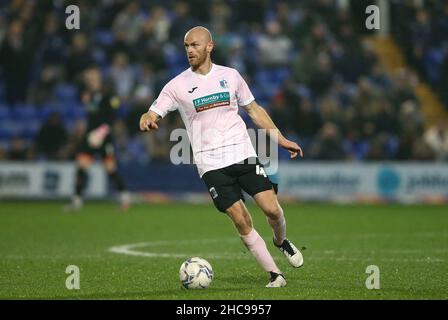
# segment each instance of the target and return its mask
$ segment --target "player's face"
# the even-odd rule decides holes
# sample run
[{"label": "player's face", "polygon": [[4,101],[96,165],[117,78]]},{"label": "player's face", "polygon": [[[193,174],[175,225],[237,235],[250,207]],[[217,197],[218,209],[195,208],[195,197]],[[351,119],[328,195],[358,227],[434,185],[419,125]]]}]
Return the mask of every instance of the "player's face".
[{"label": "player's face", "polygon": [[204,37],[199,36],[193,33],[188,35],[185,39],[184,44],[187,56],[190,66],[196,68],[202,65],[206,61],[207,57],[210,52],[211,43],[207,41]]}]

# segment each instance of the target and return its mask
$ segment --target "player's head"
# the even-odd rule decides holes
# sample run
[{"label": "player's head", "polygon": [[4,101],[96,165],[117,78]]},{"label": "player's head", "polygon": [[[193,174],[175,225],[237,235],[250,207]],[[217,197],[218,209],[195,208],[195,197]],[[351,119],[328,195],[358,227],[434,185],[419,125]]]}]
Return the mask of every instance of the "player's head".
[{"label": "player's head", "polygon": [[210,54],[213,49],[214,45],[210,31],[206,28],[201,26],[196,26],[188,31],[185,35],[184,40],[184,44],[190,66],[194,69],[196,69],[202,65],[208,59],[210,59]]}]

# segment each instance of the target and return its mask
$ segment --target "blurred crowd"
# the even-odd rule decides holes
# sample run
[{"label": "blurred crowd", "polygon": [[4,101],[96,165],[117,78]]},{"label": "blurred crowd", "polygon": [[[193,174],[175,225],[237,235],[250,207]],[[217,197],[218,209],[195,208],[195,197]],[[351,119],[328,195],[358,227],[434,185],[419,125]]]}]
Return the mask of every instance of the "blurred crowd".
[{"label": "blurred crowd", "polygon": [[[85,109],[82,96],[86,70],[98,67],[104,80],[117,97],[118,118],[113,129],[119,162],[137,161],[145,163],[153,161],[169,161],[170,131],[183,126],[178,114],[169,115],[154,135],[138,133],[138,118],[148,108],[167,81],[188,67],[183,46],[183,37],[188,28],[202,24],[211,30],[216,46],[211,58],[216,63],[236,68],[246,79],[258,103],[267,109],[282,132],[302,146],[307,159],[328,160],[448,160],[448,128],[442,122],[433,128],[426,129],[415,90],[419,77],[427,77],[436,88],[447,82],[447,55],[436,77],[427,70],[426,51],[446,49],[445,31],[435,32],[436,27],[428,27],[428,16],[435,15],[446,30],[448,6],[444,5],[440,10],[414,8],[405,1],[395,1],[393,7],[406,3],[408,10],[396,30],[405,49],[410,46],[411,61],[421,68],[421,75],[405,69],[391,76],[384,70],[371,46],[363,40],[349,7],[340,6],[341,1],[329,0],[282,1],[264,0],[196,0],[184,1],[158,0],[146,1],[130,0],[76,1],[81,13],[80,30],[68,30],[65,26],[65,7],[73,2],[44,0],[40,1],[0,1],[0,159],[19,160],[68,160],[73,158],[85,130]],[[428,47],[418,41],[421,36],[428,40]],[[252,125],[243,111],[240,115]]]},{"label": "blurred crowd", "polygon": [[448,2],[435,0],[417,1],[398,1],[392,1],[392,16],[396,17],[392,26],[392,30],[396,40],[402,47],[408,61],[418,72],[421,77],[432,85],[436,89],[443,100],[444,104],[448,106],[448,93],[447,89],[448,79]]}]

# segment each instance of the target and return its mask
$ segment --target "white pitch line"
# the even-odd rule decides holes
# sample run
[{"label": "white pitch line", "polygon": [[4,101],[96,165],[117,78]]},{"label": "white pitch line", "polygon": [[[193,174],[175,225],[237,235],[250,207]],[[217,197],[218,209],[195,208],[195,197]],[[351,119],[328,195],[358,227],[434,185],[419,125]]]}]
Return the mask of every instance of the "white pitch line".
[{"label": "white pitch line", "polygon": [[[159,241],[155,242],[147,242],[121,245],[112,247],[107,250],[110,252],[129,255],[136,256],[152,257],[165,258],[184,258],[194,256],[198,256],[205,255],[202,253],[191,254],[185,253],[159,253],[139,251],[135,250],[136,248],[147,247],[155,247],[167,245],[178,244],[180,241]],[[247,259],[247,256],[239,256],[234,253],[208,254],[207,252],[207,257],[217,259]],[[235,239],[202,239],[200,240],[191,240],[181,241],[182,244],[187,243],[199,243],[222,242],[229,242],[229,240],[234,241]]]},{"label": "white pitch line", "polygon": [[[193,256],[206,256],[211,259],[252,259],[252,256],[248,254],[244,255],[240,253],[223,253],[219,254],[207,253],[163,253],[139,251],[134,249],[145,247],[157,247],[183,243],[198,243],[223,242],[236,242],[236,239],[230,239],[207,239],[179,241],[167,241],[145,242],[115,246],[108,249],[109,252],[134,256],[140,256],[154,258],[185,258]],[[308,258],[312,260],[355,261],[370,261],[374,260],[396,262],[415,262],[438,263],[446,261],[443,259],[431,257],[419,258],[383,258],[379,256],[375,257],[347,257],[343,255],[341,256],[329,257],[334,254],[337,255],[338,251],[331,251],[326,250],[322,251],[313,251],[313,254]],[[395,253],[399,253],[401,250],[385,250],[382,252]],[[413,250],[403,250],[403,253],[408,253]],[[435,250],[433,251],[446,252],[445,250]],[[415,253],[421,252],[416,249]]]}]

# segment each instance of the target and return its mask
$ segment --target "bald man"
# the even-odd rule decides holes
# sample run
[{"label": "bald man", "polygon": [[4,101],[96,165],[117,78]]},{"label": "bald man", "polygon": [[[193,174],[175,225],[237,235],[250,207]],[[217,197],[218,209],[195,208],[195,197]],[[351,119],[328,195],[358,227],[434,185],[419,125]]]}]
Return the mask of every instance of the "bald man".
[{"label": "bald man", "polygon": [[147,112],[142,115],[139,123],[141,131],[150,131],[158,128],[158,121],[172,111],[178,110],[186,127],[200,177],[206,185],[216,208],[230,218],[237,230],[242,241],[264,270],[269,273],[270,279],[266,287],[284,287],[286,283],[285,277],[276,264],[268,250],[264,241],[253,227],[252,218],[245,205],[242,190],[249,194],[264,213],[273,231],[273,243],[285,256],[291,265],[297,268],[303,266],[303,255],[286,237],[286,221],[276,195],[276,186],[268,179],[253,147],[244,122],[238,113],[238,107],[242,107],[258,127],[267,130],[271,135],[275,135],[279,145],[289,151],[292,159],[298,155],[303,156],[301,148],[295,143],[286,139],[280,132],[264,109],[257,104],[248,86],[237,70],[212,63],[210,55],[214,47],[211,33],[205,27],[197,26],[185,33],[184,44],[190,67],[168,82]]}]

